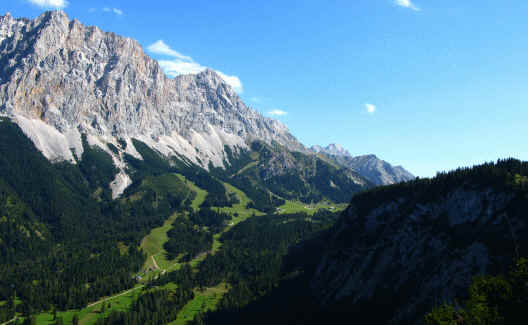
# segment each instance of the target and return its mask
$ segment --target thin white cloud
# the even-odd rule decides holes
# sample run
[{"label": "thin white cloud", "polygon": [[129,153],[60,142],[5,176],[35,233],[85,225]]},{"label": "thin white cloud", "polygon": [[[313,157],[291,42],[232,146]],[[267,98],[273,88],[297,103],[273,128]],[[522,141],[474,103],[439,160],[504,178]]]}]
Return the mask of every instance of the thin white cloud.
[{"label": "thin white cloud", "polygon": [[279,109],[274,109],[270,111],[269,110],[268,115],[275,116],[284,116],[288,114],[287,112]]},{"label": "thin white cloud", "polygon": [[411,0],[395,0],[395,4],[401,7],[407,8],[416,11],[420,11],[420,7],[419,9]]},{"label": "thin white cloud", "polygon": [[250,99],[251,101],[257,103],[259,103],[263,100],[259,97],[251,97]]},{"label": "thin white cloud", "polygon": [[223,80],[231,86],[239,94],[243,92],[243,88],[242,84],[240,80],[237,76],[230,76],[225,74],[220,71],[216,70],[217,73],[221,76]]},{"label": "thin white cloud", "polygon": [[[158,60],[159,63],[164,72],[170,77],[175,77],[184,74],[197,74],[207,69],[208,68],[196,62],[190,57],[184,55],[173,49],[160,39],[154,43],[148,46],[147,49],[151,53],[170,57],[173,59],[167,60]],[[229,75],[217,70],[215,72],[240,95],[243,91],[243,87],[242,83],[238,77]]]},{"label": "thin white cloud", "polygon": [[158,61],[163,70],[168,76],[173,77],[184,74],[196,74],[206,70],[207,67],[205,67],[197,63],[193,62],[186,62],[182,60],[178,59],[172,60],[160,60]]},{"label": "thin white cloud", "polygon": [[[124,11],[120,9],[116,8],[104,7],[100,10],[104,11],[102,12],[113,13],[120,16],[124,14]],[[93,8],[89,8],[88,11],[89,13],[93,13],[99,10],[99,9],[92,7]]]},{"label": "thin white cloud", "polygon": [[172,49],[162,40],[159,40],[154,43],[148,46],[147,50],[155,54],[163,55],[172,57],[187,61],[193,61],[191,57],[187,56],[185,56],[182,54]]},{"label": "thin white cloud", "polygon": [[365,108],[367,112],[367,113],[372,114],[374,114],[376,110],[376,106],[372,104],[367,103],[365,104]]},{"label": "thin white cloud", "polygon": [[[104,7],[102,10],[105,12],[111,12],[117,15],[123,15],[123,11],[120,9],[116,8]],[[94,9],[95,12],[95,10],[96,9],[92,8],[89,10]]]},{"label": "thin white cloud", "polygon": [[61,9],[67,7],[69,3],[67,0],[26,0],[29,2],[33,4],[42,8],[54,8]]}]

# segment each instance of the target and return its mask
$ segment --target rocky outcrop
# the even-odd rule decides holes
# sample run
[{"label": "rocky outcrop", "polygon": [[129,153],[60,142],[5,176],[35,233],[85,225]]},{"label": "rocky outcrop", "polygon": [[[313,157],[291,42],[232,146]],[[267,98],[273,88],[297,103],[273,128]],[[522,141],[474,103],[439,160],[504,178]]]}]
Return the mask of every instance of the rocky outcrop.
[{"label": "rocky outcrop", "polygon": [[[329,308],[344,301],[348,309],[377,310],[380,317],[377,321],[399,324],[421,323],[424,314],[437,304],[465,295],[473,277],[480,274],[493,274],[505,272],[519,252],[521,256],[528,252],[528,222],[523,211],[528,202],[527,193],[508,186],[496,185],[491,182],[487,186],[477,185],[471,182],[456,181],[447,186],[448,182],[442,180],[432,184],[421,186],[406,183],[398,187],[377,190],[357,195],[334,230],[329,246],[312,281],[312,286],[320,302]],[[490,175],[478,174],[476,179]],[[377,315],[367,315],[373,319]]]},{"label": "rocky outcrop", "polygon": [[279,121],[264,117],[244,104],[232,88],[215,71],[207,70],[196,75],[184,75],[171,79],[164,74],[157,62],[145,54],[137,41],[102,31],[98,28],[85,26],[75,19],[71,21],[63,11],[49,11],[32,20],[12,18],[8,13],[0,18],[0,113],[14,119],[48,159],[74,161],[82,155],[81,134],[85,132],[91,145],[98,145],[112,155],[121,171],[115,181],[116,197],[123,189],[123,184],[127,183],[122,163],[122,154],[115,154],[106,147],[106,142],[116,145],[119,138],[127,142],[127,153],[137,155],[130,140],[135,137],[166,156],[177,155],[205,168],[210,164],[222,168],[226,157],[223,146],[230,146],[235,153],[255,139],[269,143],[276,142],[292,150],[305,151],[304,147],[290,134],[286,126]]},{"label": "rocky outcrop", "polygon": [[393,166],[387,162],[380,159],[374,155],[352,156],[348,151],[338,144],[331,144],[326,147],[317,146],[313,146],[309,149],[313,152],[324,155],[332,161],[337,164],[353,170],[371,182],[376,185],[388,185],[411,180],[416,177],[400,166]]}]

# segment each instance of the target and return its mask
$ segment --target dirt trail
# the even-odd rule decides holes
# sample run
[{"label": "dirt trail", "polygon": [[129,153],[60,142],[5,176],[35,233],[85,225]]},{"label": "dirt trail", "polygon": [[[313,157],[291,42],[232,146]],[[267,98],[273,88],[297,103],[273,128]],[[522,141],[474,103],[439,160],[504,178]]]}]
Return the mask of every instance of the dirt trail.
[{"label": "dirt trail", "polygon": [[0,325],[6,325],[15,321],[16,321],[18,316],[15,316],[14,318],[8,321],[1,324]]},{"label": "dirt trail", "polygon": [[160,268],[157,263],[154,257],[154,255],[151,256],[153,263],[154,267],[159,270]]},{"label": "dirt trail", "polygon": [[[91,307],[101,303],[115,298],[120,296],[125,295],[133,291],[144,287],[144,285],[139,285],[141,286],[136,287],[121,293],[114,296],[109,297],[101,299],[100,300],[93,303],[87,305],[87,307]],[[4,325],[2,324],[0,324],[0,325]]]}]

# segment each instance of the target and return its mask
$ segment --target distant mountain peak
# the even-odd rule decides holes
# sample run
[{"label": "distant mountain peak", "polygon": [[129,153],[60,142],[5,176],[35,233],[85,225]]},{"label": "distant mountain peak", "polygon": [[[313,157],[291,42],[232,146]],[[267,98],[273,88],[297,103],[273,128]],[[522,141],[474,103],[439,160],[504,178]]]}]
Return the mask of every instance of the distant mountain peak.
[{"label": "distant mountain peak", "polygon": [[370,154],[357,156],[353,156],[344,148],[338,144],[331,144],[323,148],[319,145],[315,145],[310,148],[311,151],[316,153],[325,155],[339,165],[353,170],[374,184],[379,185],[386,185],[414,179],[414,175],[413,175],[400,166],[396,167],[380,159],[375,154]]},{"label": "distant mountain peak", "polygon": [[352,156],[348,150],[347,150],[339,144],[331,143],[333,144],[330,144],[324,149],[328,152],[330,152],[336,155],[347,156]]},{"label": "distant mountain peak", "polygon": [[332,155],[343,156],[348,156],[352,157],[352,156],[349,151],[339,144],[331,143],[333,144],[330,144],[325,147],[323,147],[319,145],[315,145],[310,148],[311,151],[318,153],[323,153]]}]

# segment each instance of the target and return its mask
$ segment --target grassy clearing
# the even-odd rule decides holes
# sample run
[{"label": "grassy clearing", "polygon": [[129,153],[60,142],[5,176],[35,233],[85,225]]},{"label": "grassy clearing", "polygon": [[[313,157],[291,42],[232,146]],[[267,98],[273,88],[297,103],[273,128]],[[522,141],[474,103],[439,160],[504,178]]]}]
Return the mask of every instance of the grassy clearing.
[{"label": "grassy clearing", "polygon": [[222,232],[214,235],[213,240],[212,254],[216,253],[221,247],[221,243],[219,239],[222,233],[229,231],[232,227],[239,223],[244,221],[254,215],[262,215],[265,214],[255,209],[250,209],[246,208],[247,204],[251,201],[244,192],[233,186],[227,183],[223,183],[228,193],[235,193],[238,198],[240,202],[235,204],[231,207],[214,207],[212,208],[225,213],[231,214],[232,218]]},{"label": "grassy clearing", "polygon": [[286,200],[285,204],[279,207],[277,211],[281,214],[288,214],[293,213],[304,212],[310,215],[312,215],[320,209],[325,209],[336,212],[342,211],[346,208],[348,204],[344,203],[339,204],[335,204],[330,202],[322,202],[315,204],[308,204],[297,201]]},{"label": "grassy clearing", "polygon": [[166,252],[163,247],[163,246],[168,240],[167,232],[172,228],[172,225],[178,216],[178,213],[173,213],[164,223],[161,227],[156,228],[152,229],[149,235],[145,236],[141,242],[140,246],[147,255],[148,257],[145,263],[144,270],[149,268],[155,269],[151,256],[155,258],[158,266],[162,269],[166,268],[174,262],[171,263],[166,256]]},{"label": "grassy clearing", "polygon": [[184,176],[180,174],[176,174],[177,177],[189,187],[192,191],[196,192],[196,196],[191,205],[193,209],[198,210],[200,206],[205,200],[206,197],[208,193],[204,190],[198,187],[192,182],[188,180]]},{"label": "grassy clearing", "polygon": [[[167,260],[163,245],[168,239],[167,233],[179,214],[174,212],[164,223],[161,227],[155,228],[143,239],[140,246],[148,256],[144,268],[154,267],[153,256],[160,269],[150,273],[148,279],[158,275],[163,271],[171,271],[179,269],[182,264]],[[137,289],[120,296],[116,296],[96,305],[79,310],[72,310],[64,312],[57,312],[57,315],[63,318],[65,324],[71,324],[72,319],[75,314],[79,315],[81,325],[90,325],[95,323],[97,319],[108,316],[111,311],[127,311],[143,290]],[[170,324],[184,324],[193,319],[200,311],[214,310],[222,296],[230,289],[223,283],[215,287],[202,290],[195,290],[195,298],[185,305],[179,314],[177,319]],[[246,207],[250,200],[245,193],[228,183],[224,183],[227,192],[236,194],[240,202],[230,207],[212,207],[220,211],[234,216],[222,232],[214,235],[212,254],[216,253],[221,247],[220,236],[237,224],[246,220],[254,215],[263,215],[264,213],[254,209],[247,209]],[[280,208],[280,214],[300,212],[305,212],[311,215],[319,209],[323,208],[335,211],[340,211],[346,208],[346,204],[319,203],[314,205],[309,205],[299,202],[288,201]],[[207,192],[188,180],[183,175],[175,175],[197,194],[191,205],[197,211],[205,199]],[[37,325],[43,325],[54,324],[53,316],[50,312],[37,315]],[[195,267],[208,256],[204,252],[190,262],[191,266]],[[176,288],[177,284],[171,283],[166,285],[166,289]],[[129,248],[121,244],[119,248],[124,253]],[[100,309],[105,306],[104,312]]]},{"label": "grassy clearing", "polygon": [[[57,312],[57,317],[62,317],[65,325],[73,324],[72,323],[73,316],[77,314],[81,325],[90,325],[95,323],[99,318],[108,316],[113,311],[125,311],[129,309],[131,305],[137,298],[141,290],[137,289],[126,294],[109,299],[96,305],[79,310],[71,310],[63,312]],[[36,321],[37,325],[51,325],[56,323],[51,312],[36,314]],[[103,303],[105,307],[103,313],[102,310]]]},{"label": "grassy clearing", "polygon": [[[170,271],[179,269],[181,265],[173,260],[168,260],[166,252],[163,246],[168,240],[167,232],[172,228],[172,225],[178,216],[178,213],[174,213],[170,218],[166,220],[162,226],[151,230],[150,234],[143,238],[140,246],[147,255],[148,257],[144,266],[144,270],[151,269],[155,270],[157,269],[154,264],[154,260],[161,270],[158,270],[149,274],[146,278],[151,278],[156,276],[163,270]],[[200,206],[204,201],[208,192],[200,188],[180,174],[175,174],[175,176],[193,191],[197,194],[196,195],[191,205],[193,209],[198,210]]]},{"label": "grassy clearing", "polygon": [[201,291],[197,290],[194,291],[195,295],[194,299],[187,303],[178,314],[176,321],[170,323],[170,325],[183,325],[187,322],[192,320],[198,312],[203,312],[213,310],[215,310],[218,303],[222,297],[230,288],[224,283],[220,283],[217,287],[207,288]]},{"label": "grassy clearing", "polygon": [[[236,224],[245,220],[253,215],[262,215],[265,214],[255,209],[250,209],[246,208],[247,204],[251,201],[244,192],[233,186],[227,183],[223,183],[228,193],[235,193],[238,198],[240,202],[235,204],[231,207],[212,207],[215,209],[222,212],[227,213],[233,216],[233,218],[228,226],[228,230],[232,224]],[[236,213],[239,216],[235,216]]]}]

